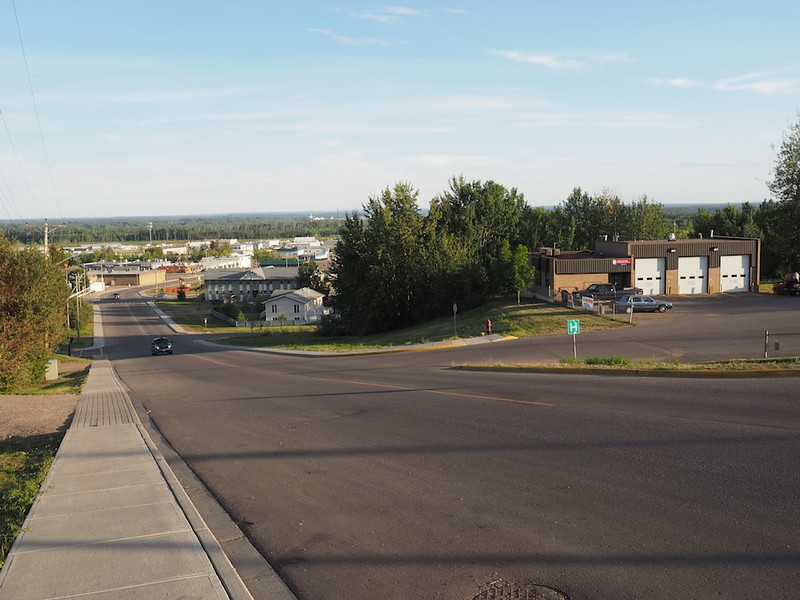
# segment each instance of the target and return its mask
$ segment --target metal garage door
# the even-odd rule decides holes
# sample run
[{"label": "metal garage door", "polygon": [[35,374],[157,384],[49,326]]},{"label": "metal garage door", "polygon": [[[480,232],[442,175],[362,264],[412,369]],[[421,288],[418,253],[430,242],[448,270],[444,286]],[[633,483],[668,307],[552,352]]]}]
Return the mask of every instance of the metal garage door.
[{"label": "metal garage door", "polygon": [[720,256],[720,290],[723,292],[745,292],[749,290],[750,255],[735,255],[733,256]]},{"label": "metal garage door", "polygon": [[678,262],[678,282],[679,294],[699,294],[707,292],[708,264],[708,257],[703,256],[701,257],[679,257]]},{"label": "metal garage door", "polygon": [[656,295],[665,293],[665,258],[637,258],[634,263],[635,273],[635,286],[641,288],[646,295]]}]

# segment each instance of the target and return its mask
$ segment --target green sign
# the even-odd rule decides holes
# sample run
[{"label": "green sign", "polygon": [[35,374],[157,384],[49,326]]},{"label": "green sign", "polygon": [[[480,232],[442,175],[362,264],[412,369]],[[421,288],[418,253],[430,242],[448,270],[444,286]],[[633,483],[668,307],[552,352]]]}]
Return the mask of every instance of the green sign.
[{"label": "green sign", "polygon": [[568,334],[572,334],[572,335],[580,333],[580,321],[576,319],[574,320],[568,320]]}]

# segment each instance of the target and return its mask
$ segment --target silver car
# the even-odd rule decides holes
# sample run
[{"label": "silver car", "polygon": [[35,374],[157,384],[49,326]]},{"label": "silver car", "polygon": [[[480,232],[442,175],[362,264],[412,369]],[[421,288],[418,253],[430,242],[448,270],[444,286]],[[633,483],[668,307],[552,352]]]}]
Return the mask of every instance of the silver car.
[{"label": "silver car", "polygon": [[623,295],[616,303],[616,309],[621,312],[629,313],[634,312],[664,312],[668,309],[673,308],[672,302],[660,299],[656,299],[650,296],[640,295]]}]

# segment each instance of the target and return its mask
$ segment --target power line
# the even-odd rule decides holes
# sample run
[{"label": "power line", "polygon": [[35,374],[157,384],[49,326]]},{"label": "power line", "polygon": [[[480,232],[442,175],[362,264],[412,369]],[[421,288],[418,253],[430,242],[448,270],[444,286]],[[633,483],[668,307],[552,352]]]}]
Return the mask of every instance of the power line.
[{"label": "power line", "polygon": [[62,211],[51,168],[47,148],[44,137],[33,87],[29,69],[16,7],[15,0],[12,0],[12,5],[16,22],[21,49],[33,105],[46,165],[56,203],[61,217],[63,218],[63,211]]},{"label": "power line", "polygon": [[37,201],[30,184],[27,178],[20,158],[5,119],[2,109],[0,109],[0,119],[6,132],[11,148],[14,154],[23,179],[30,194],[34,206],[39,213],[43,215],[42,211],[38,205]]}]

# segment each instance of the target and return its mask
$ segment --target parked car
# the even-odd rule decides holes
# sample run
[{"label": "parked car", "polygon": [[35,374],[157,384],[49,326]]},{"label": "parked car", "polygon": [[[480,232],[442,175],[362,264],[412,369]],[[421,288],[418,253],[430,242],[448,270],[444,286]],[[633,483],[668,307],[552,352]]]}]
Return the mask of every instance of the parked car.
[{"label": "parked car", "polygon": [[593,283],[583,290],[572,292],[572,296],[574,304],[580,304],[583,297],[590,297],[596,300],[608,300],[612,301],[621,299],[625,295],[630,295],[643,294],[643,289],[634,287],[618,288],[614,283]]},{"label": "parked car", "polygon": [[151,355],[166,354],[173,354],[172,343],[168,338],[164,337],[156,337],[151,342]]},{"label": "parked car", "polygon": [[642,295],[623,295],[616,304],[616,310],[628,313],[635,312],[664,312],[668,309],[674,308],[672,303],[668,301],[654,298],[650,296]]},{"label": "parked car", "polygon": [[773,293],[778,294],[782,294],[796,296],[800,296],[800,275],[798,272],[786,273],[783,281],[775,283],[773,286]]}]

